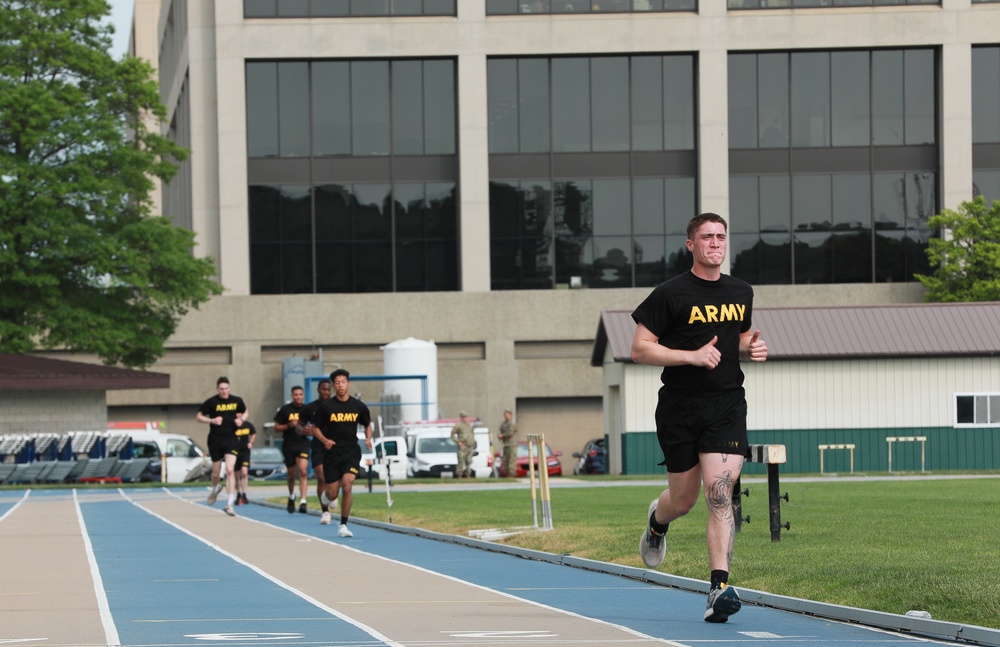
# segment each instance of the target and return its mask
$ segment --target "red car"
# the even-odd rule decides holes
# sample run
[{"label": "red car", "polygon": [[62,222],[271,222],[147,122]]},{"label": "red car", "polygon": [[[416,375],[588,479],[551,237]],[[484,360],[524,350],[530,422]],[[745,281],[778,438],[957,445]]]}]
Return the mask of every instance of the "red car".
[{"label": "red car", "polygon": [[[526,441],[517,444],[516,465],[516,472],[515,477],[528,477],[528,449]],[[545,448],[546,452],[546,460],[549,476],[562,476],[562,468],[558,457],[562,455],[561,451],[553,452],[546,442]],[[498,452],[494,458],[495,471],[498,476],[507,476],[503,468],[503,464],[502,453]],[[537,446],[532,449],[536,452],[535,458],[536,466],[538,461],[537,450]],[[538,472],[536,467],[536,477]]]}]

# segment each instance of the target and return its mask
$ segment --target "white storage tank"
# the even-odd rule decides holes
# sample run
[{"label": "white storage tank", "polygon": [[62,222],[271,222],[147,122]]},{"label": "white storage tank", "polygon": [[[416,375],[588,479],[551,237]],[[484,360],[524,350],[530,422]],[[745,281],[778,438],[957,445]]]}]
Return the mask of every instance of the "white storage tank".
[{"label": "white storage tank", "polygon": [[413,337],[395,341],[383,346],[384,376],[426,376],[426,380],[414,379],[387,379],[384,384],[385,392],[389,394],[399,394],[401,403],[400,421],[411,421],[437,418],[437,401],[438,397],[437,378],[437,348],[433,341],[418,340]]}]

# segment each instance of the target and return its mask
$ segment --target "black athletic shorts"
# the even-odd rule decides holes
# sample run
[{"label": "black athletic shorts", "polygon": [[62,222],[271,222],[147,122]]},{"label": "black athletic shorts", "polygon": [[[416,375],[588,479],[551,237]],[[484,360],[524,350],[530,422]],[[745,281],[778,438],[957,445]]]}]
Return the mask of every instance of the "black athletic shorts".
[{"label": "black athletic shorts", "polygon": [[284,440],[282,445],[285,467],[292,467],[296,465],[299,458],[308,458],[310,449],[309,444],[309,439],[303,436],[296,436],[294,439]]},{"label": "black athletic shorts", "polygon": [[358,444],[354,444],[339,450],[336,445],[326,452],[325,459],[323,465],[325,483],[333,483],[340,480],[343,475],[350,473],[356,476],[360,473],[361,450]]},{"label": "black athletic shorts", "polygon": [[223,460],[224,456],[230,453],[234,455],[238,455],[239,446],[239,442],[235,434],[214,434],[210,433],[208,437],[207,442],[210,457],[213,463]]},{"label": "black athletic shorts", "polygon": [[244,447],[239,449],[236,462],[237,467],[250,467],[251,449],[248,447]]},{"label": "black athletic shorts", "polygon": [[310,442],[311,456],[311,463],[314,470],[323,465],[327,451],[323,443],[316,439],[312,439]]},{"label": "black athletic shorts", "polygon": [[669,391],[666,387],[661,387],[655,415],[658,442],[666,460],[660,465],[666,465],[667,471],[676,473],[688,471],[699,463],[699,453],[737,454],[746,457],[748,450],[747,428],[746,424],[747,406],[743,388],[709,394],[694,394]]}]

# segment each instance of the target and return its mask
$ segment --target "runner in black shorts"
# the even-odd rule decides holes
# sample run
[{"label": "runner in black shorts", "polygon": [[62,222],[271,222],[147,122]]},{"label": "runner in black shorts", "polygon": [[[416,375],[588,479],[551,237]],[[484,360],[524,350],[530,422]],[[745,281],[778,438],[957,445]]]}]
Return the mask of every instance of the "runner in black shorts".
[{"label": "runner in black shorts", "polygon": [[[214,505],[221,488],[219,483],[222,461],[225,460],[227,474],[234,474],[237,456],[239,447],[235,433],[237,428],[241,427],[248,414],[247,407],[241,398],[230,394],[230,384],[227,377],[219,377],[217,381],[217,394],[204,402],[196,415],[196,420],[210,425],[208,444],[209,453],[213,463],[211,477],[212,487],[207,501],[208,505]],[[235,478],[226,479],[226,485],[228,500],[224,511],[231,516],[236,515],[233,506],[235,499]]]},{"label": "runner in black shorts", "polygon": [[326,491],[321,494],[321,503],[330,503],[338,498],[338,490],[341,491],[341,518],[337,536],[352,537],[353,533],[348,529],[347,524],[353,500],[352,490],[354,481],[360,470],[361,451],[358,441],[358,427],[364,428],[366,448],[371,449],[372,429],[370,412],[367,406],[358,399],[349,395],[349,372],[338,368],[331,376],[335,396],[325,401],[319,406],[313,421],[320,433],[315,436],[321,438],[327,452],[323,464],[324,474],[327,482]]},{"label": "runner in black shorts", "polygon": [[307,513],[308,466],[309,454],[309,439],[304,435],[305,431],[299,424],[304,406],[304,389],[300,386],[294,386],[291,390],[292,401],[279,408],[274,417],[275,429],[283,434],[282,450],[287,471],[288,502],[287,510],[290,514],[295,512],[295,486],[297,477],[299,484],[300,496],[299,513]]},{"label": "runner in black shorts", "polygon": [[656,568],[665,557],[667,524],[689,512],[697,502],[703,484],[708,509],[707,540],[711,572],[710,591],[703,620],[723,623],[742,606],[737,591],[727,586],[736,527],[731,503],[733,485],[739,477],[747,450],[746,408],[740,360],[765,362],[768,350],[758,331],[751,332],[753,291],[749,284],[721,272],[727,248],[727,224],[719,215],[708,213],[694,217],[687,226],[687,248],[693,255],[693,269],[660,285],[631,313],[637,325],[631,349],[632,359],[638,363],[663,367],[655,417],[658,441],[664,454],[669,486],[648,508],[638,551],[647,567]]},{"label": "runner in black shorts", "polygon": [[326,451],[324,440],[320,438],[321,434],[316,433],[312,420],[320,404],[332,396],[332,384],[329,379],[324,379],[319,382],[317,387],[318,399],[311,402],[304,407],[300,419],[300,426],[304,426],[304,433],[312,438],[310,444],[312,466],[316,477],[317,485],[316,493],[321,505],[322,514],[320,520],[321,525],[327,525],[331,523],[330,507],[336,507],[337,501],[333,501],[328,504],[324,502],[324,495],[326,484],[323,466]]},{"label": "runner in black shorts", "polygon": [[251,451],[255,439],[256,431],[254,425],[248,421],[244,421],[243,425],[236,430],[239,448],[236,463],[236,505],[243,505],[249,503],[247,496],[249,469],[251,461]]}]

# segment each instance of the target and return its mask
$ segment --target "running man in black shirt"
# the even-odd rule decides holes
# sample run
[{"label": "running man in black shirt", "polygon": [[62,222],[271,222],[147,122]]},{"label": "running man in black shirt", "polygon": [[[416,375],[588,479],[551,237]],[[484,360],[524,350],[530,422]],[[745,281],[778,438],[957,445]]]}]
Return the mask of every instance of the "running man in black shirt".
[{"label": "running man in black shirt", "polygon": [[[241,398],[230,393],[230,384],[227,377],[219,377],[217,381],[217,394],[204,402],[196,415],[196,420],[210,425],[208,440],[208,447],[212,463],[211,483],[212,487],[207,501],[208,505],[214,505],[221,488],[219,483],[222,464],[224,459],[227,474],[235,475],[237,454],[239,450],[236,430],[241,427],[248,416],[247,407]],[[225,483],[228,499],[224,511],[231,516],[236,516],[233,506],[235,499],[235,478],[227,478]]]},{"label": "running man in black shirt", "polygon": [[283,434],[282,450],[287,471],[288,502],[287,510],[290,514],[295,512],[295,486],[297,477],[299,484],[300,496],[299,513],[307,513],[307,500],[309,448],[309,439],[304,435],[305,431],[299,424],[304,405],[304,389],[300,386],[294,386],[291,390],[292,401],[279,408],[274,417],[275,430]]},{"label": "running man in black shirt", "polygon": [[321,404],[312,420],[320,433],[315,436],[321,438],[326,451],[323,469],[327,484],[325,492],[321,494],[321,502],[328,505],[337,499],[340,490],[341,514],[338,537],[352,537],[353,533],[348,529],[347,524],[353,501],[352,489],[354,481],[360,471],[361,451],[358,440],[358,427],[364,428],[366,448],[372,449],[372,428],[370,411],[362,401],[349,395],[349,372],[343,369],[337,369],[330,375],[335,395]]},{"label": "running man in black shirt", "polygon": [[686,246],[693,256],[693,269],[660,285],[631,313],[637,325],[631,348],[632,359],[638,363],[663,367],[655,417],[657,437],[665,458],[669,486],[648,508],[638,551],[647,567],[656,568],[665,557],[667,524],[688,513],[697,502],[703,484],[708,511],[707,538],[712,583],[703,620],[723,623],[742,606],[738,594],[728,583],[735,532],[731,490],[739,477],[748,448],[746,421],[747,411],[740,360],[765,362],[768,349],[758,330],[751,333],[753,291],[749,284],[721,272],[727,248],[727,224],[719,215],[708,213],[694,217],[688,224]]},{"label": "running man in black shirt", "polygon": [[324,504],[324,494],[326,486],[323,464],[326,453],[326,449],[321,432],[317,432],[312,420],[320,405],[331,397],[333,389],[330,379],[322,379],[317,386],[318,399],[311,402],[304,407],[300,419],[300,427],[304,427],[304,434],[311,437],[310,445],[312,466],[316,477],[317,497],[320,501],[322,514],[320,521],[321,525],[329,525],[331,521],[330,507],[336,508],[337,500]]}]

